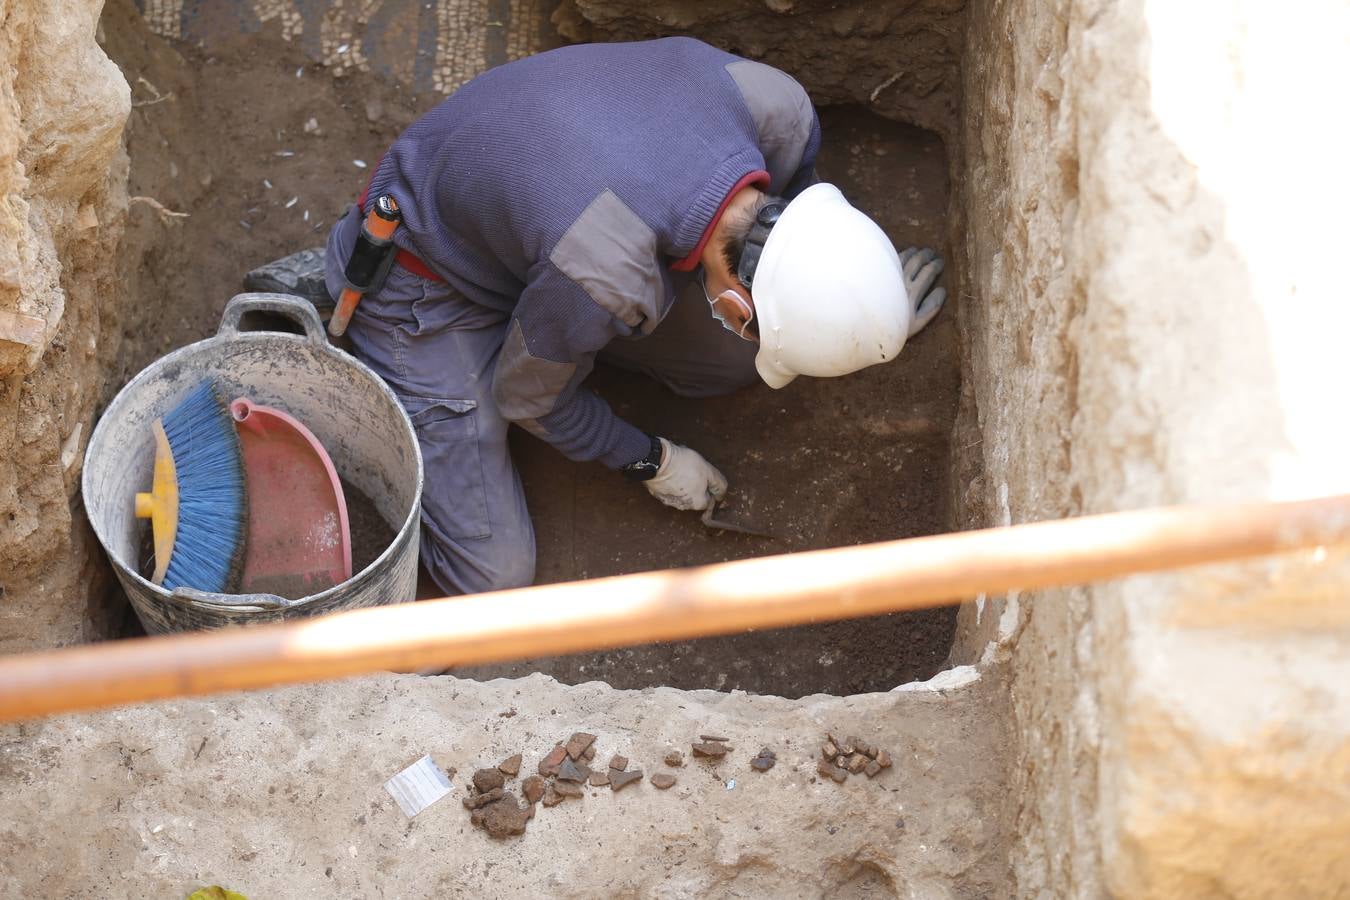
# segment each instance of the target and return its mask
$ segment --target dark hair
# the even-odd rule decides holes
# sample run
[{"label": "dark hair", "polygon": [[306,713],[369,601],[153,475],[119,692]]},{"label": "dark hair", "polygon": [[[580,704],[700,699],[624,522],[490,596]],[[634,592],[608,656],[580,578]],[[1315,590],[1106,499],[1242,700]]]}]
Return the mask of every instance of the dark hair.
[{"label": "dark hair", "polygon": [[761,192],[751,204],[735,214],[728,213],[724,215],[722,240],[720,248],[721,255],[733,277],[737,274],[746,241],[758,214],[766,205],[775,202],[784,203],[781,198]]}]

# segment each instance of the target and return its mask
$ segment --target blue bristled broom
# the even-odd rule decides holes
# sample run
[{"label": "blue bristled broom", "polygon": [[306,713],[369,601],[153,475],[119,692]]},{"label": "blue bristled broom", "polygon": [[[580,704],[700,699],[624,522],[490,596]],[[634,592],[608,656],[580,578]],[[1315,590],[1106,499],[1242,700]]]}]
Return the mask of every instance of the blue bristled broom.
[{"label": "blue bristled broom", "polygon": [[152,492],[136,494],[136,516],[151,519],[154,540],[156,568],[151,580],[170,591],[182,586],[215,593],[232,593],[237,589],[243,566],[247,524],[247,498],[241,448],[232,415],[213,382],[204,380],[176,407],[154,423],[156,450]]}]

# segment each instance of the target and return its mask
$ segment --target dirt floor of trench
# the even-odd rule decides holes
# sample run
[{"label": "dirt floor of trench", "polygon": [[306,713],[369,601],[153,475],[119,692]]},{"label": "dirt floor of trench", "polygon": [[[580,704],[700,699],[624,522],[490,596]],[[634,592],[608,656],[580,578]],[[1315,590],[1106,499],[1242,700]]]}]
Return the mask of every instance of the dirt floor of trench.
[{"label": "dirt floor of trench", "polygon": [[[673,512],[598,465],[576,465],[522,432],[512,440],[538,534],[538,582],[555,582],[927,534],[947,530],[950,439],[960,382],[954,310],[948,309],[891,364],[835,380],[802,379],[780,392],[760,385],[716,400],[681,400],[641,377],[600,367],[591,383],[625,418],[696,447],[726,472],[733,488],[732,512],[771,527],[782,539],[776,542],[705,531],[696,515]],[[143,350],[156,354],[213,332],[224,304],[240,288],[244,271],[281,255],[323,243],[328,227],[360,190],[368,169],[402,128],[440,99],[434,93],[411,94],[394,81],[356,70],[337,77],[270,25],[253,34],[223,34],[201,46],[165,41],[149,32],[129,0],[110,0],[103,21],[103,43],[132,86],[134,107],[128,132],[132,201],[127,250],[133,291],[145,301],[135,323]],[[797,695],[882,690],[933,674],[943,666],[953,637],[954,609],[918,613],[459,670],[475,679],[542,671],[570,684],[597,679],[625,689],[663,685]],[[945,149],[934,135],[843,107],[821,109],[824,141],[819,170],[883,225],[897,245],[942,246],[948,191]],[[136,630],[128,612],[124,633]]]}]

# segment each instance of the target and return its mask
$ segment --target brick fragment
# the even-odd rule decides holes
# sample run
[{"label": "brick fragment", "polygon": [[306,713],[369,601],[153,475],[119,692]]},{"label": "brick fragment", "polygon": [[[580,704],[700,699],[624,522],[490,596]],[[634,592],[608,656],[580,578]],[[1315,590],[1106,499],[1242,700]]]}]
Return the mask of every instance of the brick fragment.
[{"label": "brick fragment", "polygon": [[883,769],[876,760],[869,760],[864,770],[865,774],[869,779],[875,777]]},{"label": "brick fragment", "polygon": [[521,807],[513,794],[508,792],[499,800],[481,809],[480,825],[492,837],[497,839],[524,834],[531,815],[531,806]]},{"label": "brick fragment", "polygon": [[847,778],[847,772],[839,768],[831,761],[824,759],[820,759],[817,763],[817,773],[823,777],[831,779],[841,783]]},{"label": "brick fragment", "polygon": [[888,752],[879,749],[876,761],[883,769],[888,768],[892,765],[892,759]]},{"label": "brick fragment", "polygon": [[521,789],[527,802],[531,804],[538,803],[544,793],[546,785],[545,780],[537,775],[527,777],[521,784]]},{"label": "brick fragment", "polygon": [[863,771],[869,761],[862,753],[855,753],[849,760],[846,767],[851,774],[857,774]]},{"label": "brick fragment", "polygon": [[471,797],[465,797],[462,802],[465,807],[472,810],[480,809],[484,806],[502,799],[504,792],[503,788],[498,787]]},{"label": "brick fragment", "polygon": [[538,775],[548,777],[557,775],[563,759],[567,756],[567,752],[565,748],[561,746],[557,746],[538,764]]},{"label": "brick fragment", "polygon": [[566,744],[566,752],[569,757],[574,760],[578,759],[596,740],[596,736],[588,733],[579,732],[573,734]]},{"label": "brick fragment", "polygon": [[827,741],[822,747],[822,757],[830,761],[839,755],[839,750],[837,745],[832,742]]},{"label": "brick fragment", "polygon": [[475,772],[472,779],[474,786],[479,792],[484,794],[494,789],[503,787],[505,783],[505,778],[502,773],[495,768],[490,769],[480,769]]}]

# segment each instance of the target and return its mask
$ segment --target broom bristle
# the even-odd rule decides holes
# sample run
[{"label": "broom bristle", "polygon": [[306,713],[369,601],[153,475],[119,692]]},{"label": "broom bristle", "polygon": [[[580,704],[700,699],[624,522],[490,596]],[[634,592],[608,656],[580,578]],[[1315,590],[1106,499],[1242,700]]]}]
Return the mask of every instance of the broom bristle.
[{"label": "broom bristle", "polygon": [[235,424],[227,406],[212,382],[204,381],[162,420],[176,471],[179,492],[178,523],[172,553],[162,586],[169,591],[181,586],[214,593],[231,593],[237,588],[243,565],[247,520],[247,504],[242,454]]}]

